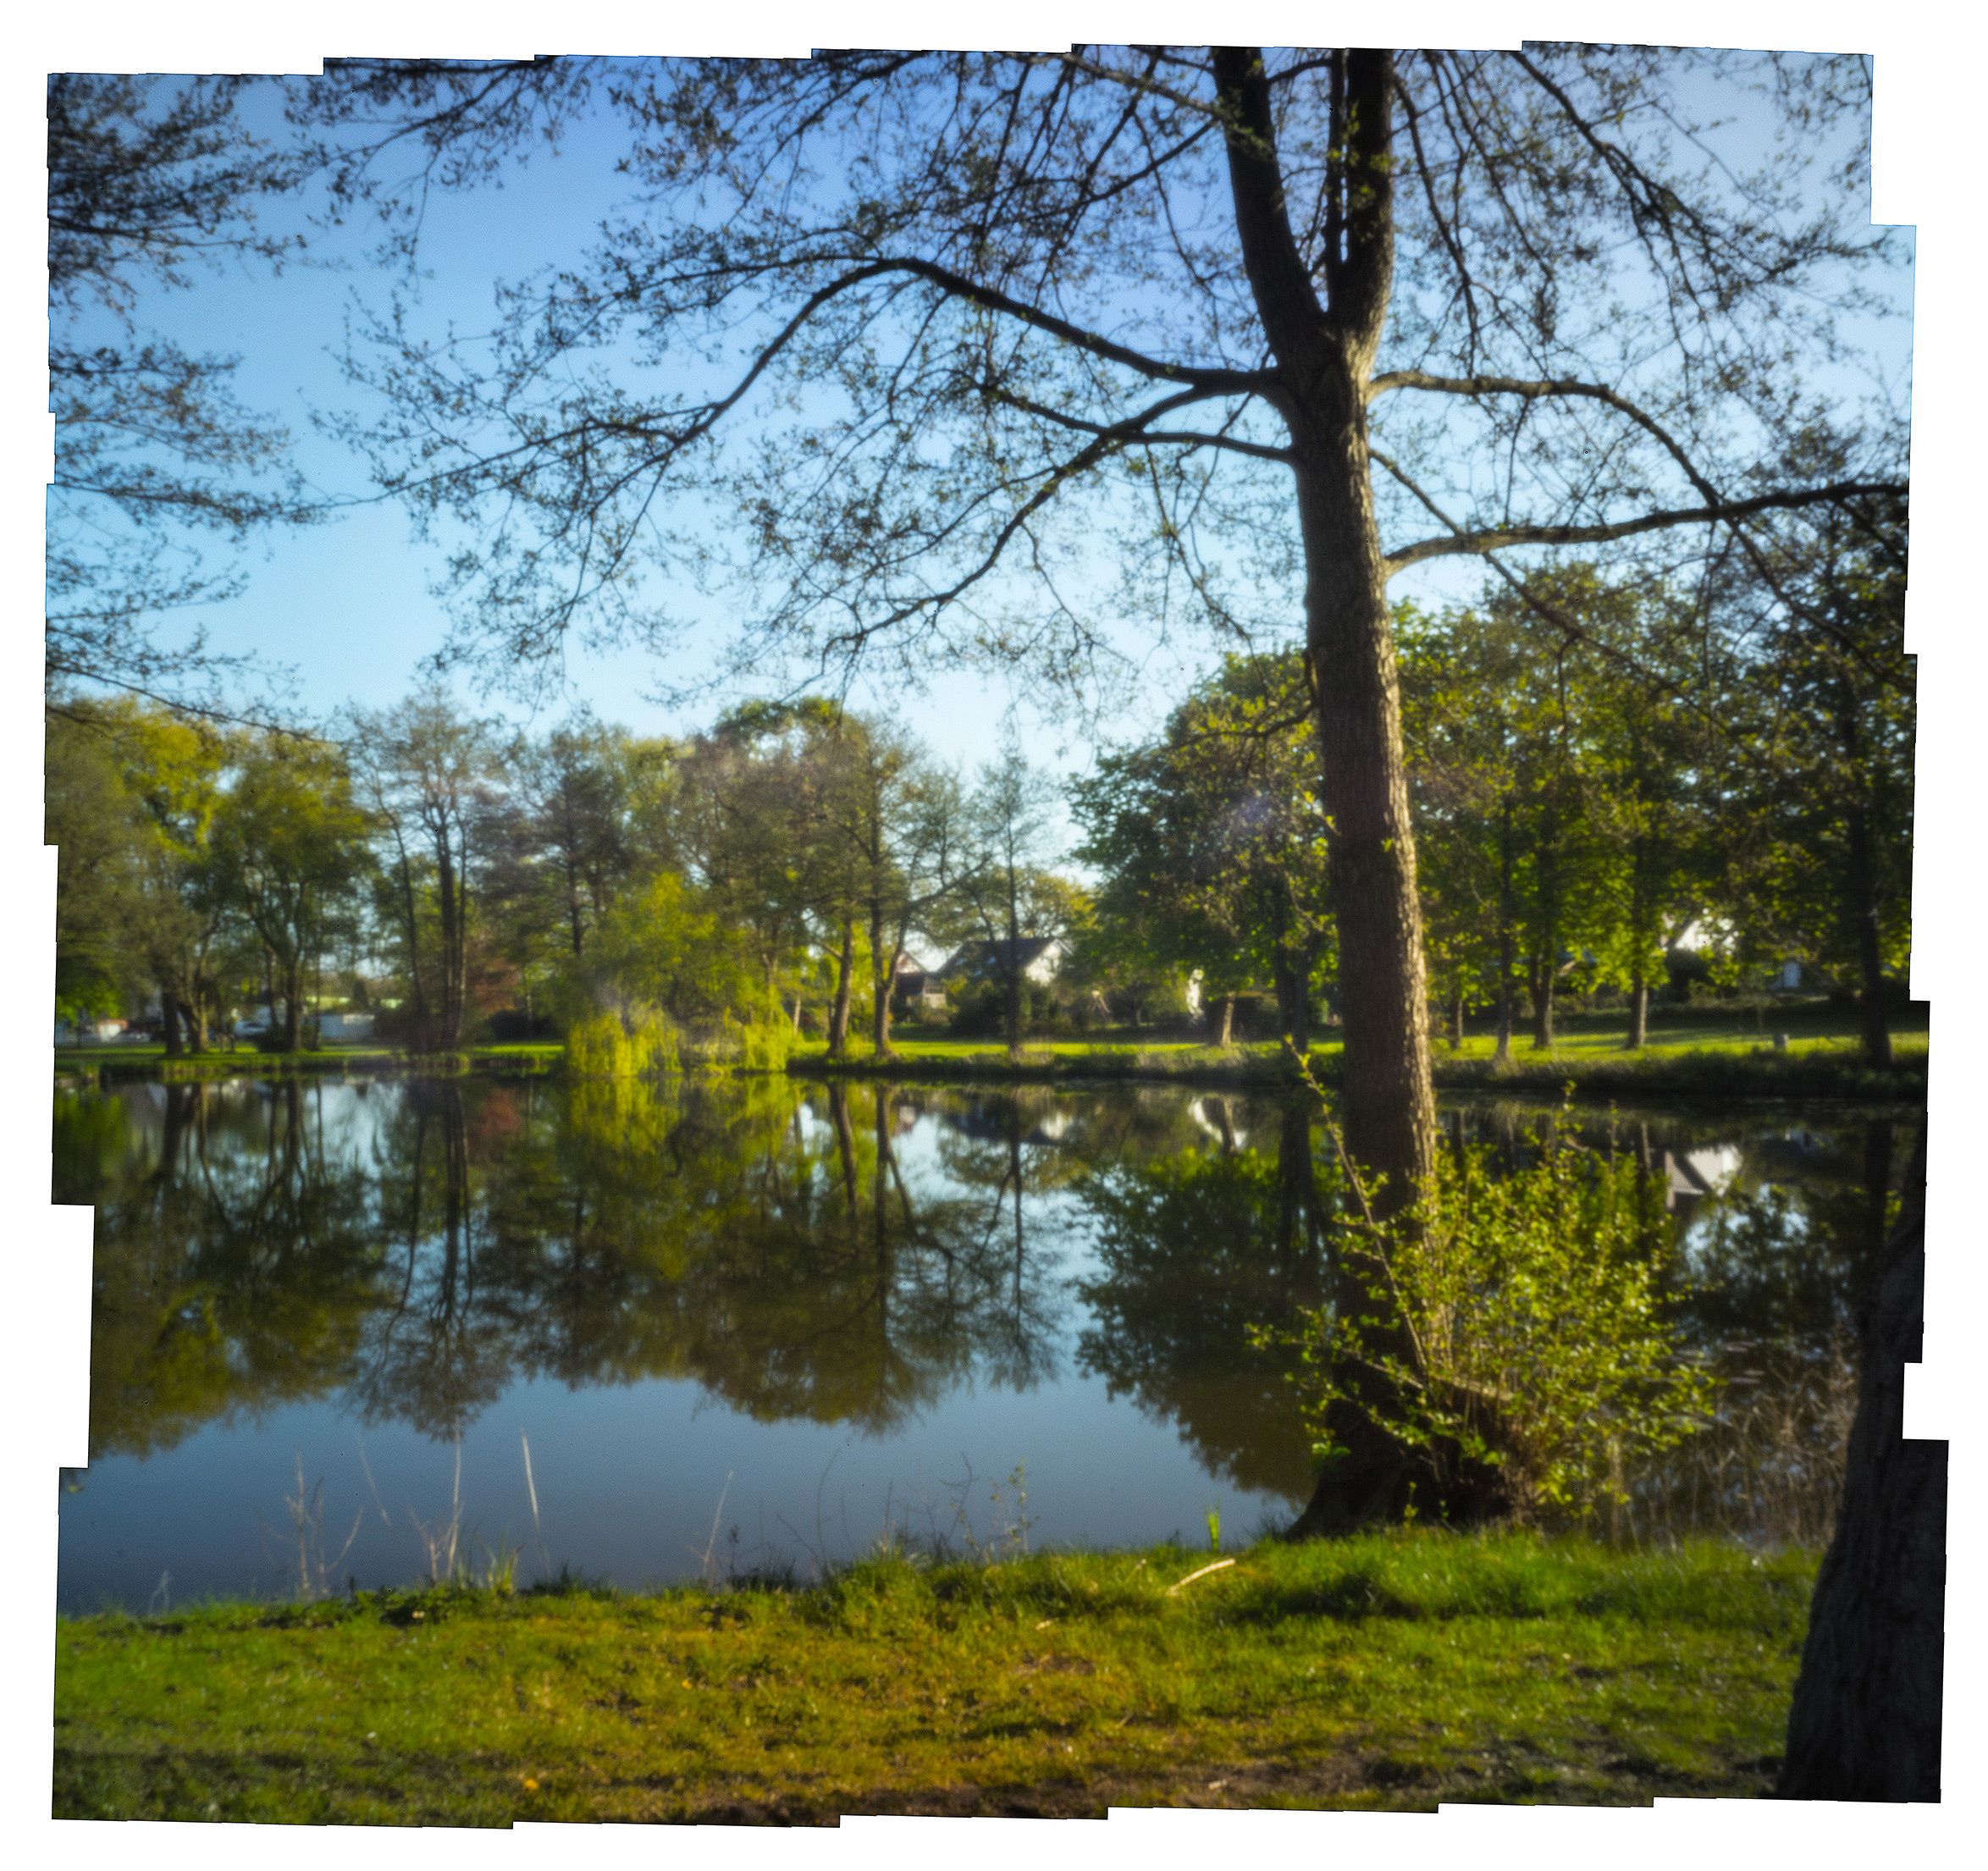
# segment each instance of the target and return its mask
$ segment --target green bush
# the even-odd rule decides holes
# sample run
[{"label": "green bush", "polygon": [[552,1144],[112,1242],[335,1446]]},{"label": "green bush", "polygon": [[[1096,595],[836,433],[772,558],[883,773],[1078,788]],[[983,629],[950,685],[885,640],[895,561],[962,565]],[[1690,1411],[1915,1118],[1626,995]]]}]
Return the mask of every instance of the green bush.
[{"label": "green bush", "polygon": [[1517,1516],[1582,1518],[1607,1500],[1626,1501],[1624,1473],[1643,1460],[1682,1442],[1709,1420],[1710,1374],[1684,1355],[1661,1303],[1657,1280],[1669,1244],[1659,1191],[1628,1160],[1614,1161],[1583,1148],[1549,1122],[1537,1164],[1500,1175],[1479,1150],[1442,1158],[1433,1189],[1401,1217],[1376,1221],[1356,1178],[1339,1251],[1347,1273],[1335,1302],[1301,1314],[1298,1326],[1256,1339],[1298,1344],[1306,1416],[1322,1462],[1339,1454],[1328,1420],[1356,1410],[1447,1479],[1465,1461],[1499,1468]]}]

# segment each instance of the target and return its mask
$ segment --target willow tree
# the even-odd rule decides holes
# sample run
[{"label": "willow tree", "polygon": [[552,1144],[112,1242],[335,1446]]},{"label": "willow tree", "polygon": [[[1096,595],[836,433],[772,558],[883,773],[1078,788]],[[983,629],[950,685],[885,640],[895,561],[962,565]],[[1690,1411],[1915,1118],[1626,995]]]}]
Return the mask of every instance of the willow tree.
[{"label": "willow tree", "polygon": [[[1390,580],[1431,560],[1474,555],[1523,585],[1532,549],[1632,540],[1682,558],[1742,539],[1764,514],[1855,499],[1902,482],[1894,438],[1820,482],[1783,477],[1784,439],[1814,413],[1802,367],[1835,356],[1833,322],[1891,250],[1865,218],[1865,61],[1532,44],[1497,52],[1075,47],[1063,53],[841,52],[801,61],[334,68],[317,92],[406,110],[437,174],[481,174],[513,124],[603,97],[627,116],[634,196],[581,268],[512,287],[494,339],[428,343],[409,306],[382,312],[352,367],[389,396],[389,415],[361,428],[383,481],[426,520],[480,529],[483,549],[455,551],[462,654],[528,667],[594,634],[670,649],[677,621],[645,595],[693,574],[756,594],[732,647],[745,667],[987,659],[1073,683],[1196,621],[1252,640],[1304,640],[1323,775],[1345,1000],[1346,1130],[1353,1150],[1402,1192],[1425,1174],[1434,1149],[1423,966],[1388,601]],[[1708,124],[1726,100],[1750,113],[1745,135]]]}]

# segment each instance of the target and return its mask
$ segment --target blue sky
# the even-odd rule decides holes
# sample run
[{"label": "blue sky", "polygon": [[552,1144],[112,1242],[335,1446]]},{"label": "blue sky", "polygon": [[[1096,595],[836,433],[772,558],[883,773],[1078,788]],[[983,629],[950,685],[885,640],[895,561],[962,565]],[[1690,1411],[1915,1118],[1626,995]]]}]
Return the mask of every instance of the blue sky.
[{"label": "blue sky", "polygon": [[[373,259],[378,229],[368,217],[330,230],[306,227],[304,202],[278,202],[262,210],[264,228],[306,231],[312,261],[276,273],[256,262],[196,274],[191,290],[149,294],[135,319],[193,350],[238,353],[240,400],[290,427],[295,463],[320,492],[358,502],[329,524],[275,534],[243,555],[251,578],[246,595],[199,613],[215,649],[251,653],[295,671],[297,702],[307,714],[325,716],[348,701],[374,708],[398,700],[445,637],[447,617],[429,588],[443,565],[444,541],[415,542],[399,505],[373,499],[364,462],[316,426],[312,414],[365,406],[365,393],[344,380],[338,362],[346,320],[362,304],[384,307],[391,285]],[[416,328],[427,335],[483,331],[494,317],[493,280],[576,263],[626,185],[614,172],[627,133],[605,108],[565,136],[557,154],[541,148],[494,189],[430,197],[422,222]],[[895,708],[944,758],[971,767],[992,758],[1010,692],[972,674],[937,671],[923,695],[892,685],[856,690],[857,706]],[[646,698],[660,674],[680,677],[694,649],[663,668],[642,651],[572,655],[567,666],[573,699],[640,732],[682,732],[710,719],[720,703],[678,712]],[[1102,728],[1114,738],[1151,732],[1216,646],[1162,661]],[[1023,692],[1019,720],[1031,758],[1064,774],[1085,769],[1091,751],[1080,725],[1043,719],[1034,696]],[[1433,604],[1475,594],[1484,575],[1473,563],[1445,560],[1396,579],[1393,594]],[[700,636],[728,637],[748,598],[725,592],[686,599]],[[467,700],[522,719],[520,705],[458,683]],[[1886,339],[1894,370],[1906,367],[1909,332],[1901,323]],[[280,135],[273,90],[265,111],[246,113]],[[1287,596],[1295,634],[1300,593]]]},{"label": "blue sky", "polygon": [[[266,231],[304,230],[311,243],[310,262],[275,272],[253,261],[196,275],[191,290],[150,295],[136,320],[193,350],[240,354],[235,387],[243,404],[290,427],[295,462],[319,493],[357,502],[327,524],[275,533],[240,555],[251,578],[246,594],[198,613],[216,651],[251,653],[295,670],[298,705],[322,716],[350,700],[373,708],[400,699],[445,639],[448,617],[429,588],[444,562],[443,544],[413,540],[404,509],[374,496],[364,461],[313,422],[313,415],[368,406],[339,368],[345,323],[362,303],[384,308],[394,281],[373,262],[378,224],[367,220],[328,232],[306,227],[301,206],[278,203],[260,216]],[[432,196],[423,215],[417,316],[422,333],[477,334],[494,320],[494,281],[575,263],[624,186],[613,170],[627,135],[618,119],[605,117],[579,125],[555,154],[542,151],[506,174],[500,189]],[[923,696],[891,687],[858,688],[853,705],[895,709],[947,759],[972,766],[993,759],[1010,693],[1003,685],[938,671]],[[574,699],[640,732],[681,732],[709,720],[721,702],[679,712],[644,698],[660,673],[681,676],[695,651],[664,671],[645,652],[575,654],[566,665]],[[1030,758],[1063,770],[1082,770],[1090,752],[1074,729],[1044,724],[1025,693],[1019,719]],[[1153,725],[1179,697],[1182,677],[1146,691],[1145,705],[1113,725],[1121,734]],[[731,630],[746,596],[721,594],[686,603],[712,636]],[[457,678],[459,693],[478,706],[528,720],[522,705]]]}]

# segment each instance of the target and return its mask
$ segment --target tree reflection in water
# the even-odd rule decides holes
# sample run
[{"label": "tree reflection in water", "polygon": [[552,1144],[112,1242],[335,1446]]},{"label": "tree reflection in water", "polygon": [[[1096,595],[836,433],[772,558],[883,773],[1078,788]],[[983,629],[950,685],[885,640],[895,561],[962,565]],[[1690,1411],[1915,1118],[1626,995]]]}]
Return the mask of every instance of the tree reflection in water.
[{"label": "tree reflection in water", "polygon": [[97,1200],[91,1370],[91,1452],[146,1454],[171,1447],[201,1424],[323,1394],[348,1382],[386,1289],[373,1179],[365,1164],[325,1144],[322,1093],[292,1082],[270,1091],[188,1084],[163,1087],[158,1144],[142,1171],[93,1188],[78,1167],[106,1126],[87,1100],[58,1099],[54,1135],[58,1193]]},{"label": "tree reflection in water", "polygon": [[1323,1195],[1311,1109],[1295,1102],[1252,1108],[1239,1126],[1239,1101],[1219,1096],[1198,1101],[1200,1115],[1218,1140],[1212,1147],[1109,1165],[1083,1184],[1081,1199],[1096,1220],[1098,1272],[1078,1289],[1094,1320],[1079,1339],[1079,1361],[1155,1417],[1175,1420],[1204,1467],[1238,1487],[1300,1500],[1312,1488],[1308,1443],[1287,1377],[1294,1360],[1289,1350],[1252,1349],[1247,1327],[1287,1321],[1295,1307],[1319,1302],[1325,1275]]},{"label": "tree reflection in water", "polygon": [[340,1391],[367,1423],[397,1421],[450,1441],[516,1382],[551,1377],[572,1386],[688,1377],[757,1420],[806,1418],[881,1432],[967,1377],[1022,1388],[1054,1375],[1064,1296],[1024,1218],[1047,1173],[1023,1147],[1018,1112],[997,1156],[963,1137],[936,1178],[911,1178],[899,1158],[898,1125],[918,1110],[892,1087],[830,1087],[811,1098],[782,1079],[687,1084],[665,1092],[632,1083],[545,1086],[419,1079],[364,1093],[372,1121],[314,1146],[305,1114],[318,1089],[168,1086],[157,1149],[135,1178],[102,1166],[118,1155],[102,1101],[75,1100],[58,1112],[58,1150],[75,1189],[98,1195],[92,1451],[149,1454],[207,1420]]},{"label": "tree reflection in water", "polygon": [[[434,1079],[351,1085],[179,1085],[57,1095],[54,1134],[56,1198],[97,1203],[91,1376],[91,1456],[163,1451],[202,1425],[314,1398],[453,1441],[514,1383],[549,1377],[573,1388],[682,1378],[760,1422],[802,1420],[885,1435],[966,1384],[1025,1389],[1060,1381],[1074,1324],[1074,1370],[1178,1429],[1204,1468],[1234,1487],[1301,1501],[1311,1488],[1307,1444],[1285,1377],[1288,1352],[1252,1349],[1245,1328],[1320,1300],[1330,1274],[1329,1188],[1313,1115],[1301,1104],[1146,1087],[1087,1095],[1031,1086],[1002,1094],[760,1078],[641,1084]],[[1633,1151],[1649,1169],[1724,1148],[1737,1169],[1722,1192],[1677,1198],[1676,1309],[1690,1337],[1735,1382],[1726,1427],[1696,1453],[1704,1471],[1649,1477],[1636,1508],[1642,1532],[1701,1522],[1759,1532],[1745,1515],[1776,1488],[1825,1492],[1830,1383],[1841,1388],[1858,1295],[1912,1140],[1890,1116],[1852,1122],[1766,1121],[1737,1150],[1730,1118],[1583,1118],[1587,1140]],[[1452,1114],[1452,1131],[1521,1159],[1538,1110],[1484,1105]],[[1783,1439],[1780,1454],[1747,1445],[1743,1412]]]}]

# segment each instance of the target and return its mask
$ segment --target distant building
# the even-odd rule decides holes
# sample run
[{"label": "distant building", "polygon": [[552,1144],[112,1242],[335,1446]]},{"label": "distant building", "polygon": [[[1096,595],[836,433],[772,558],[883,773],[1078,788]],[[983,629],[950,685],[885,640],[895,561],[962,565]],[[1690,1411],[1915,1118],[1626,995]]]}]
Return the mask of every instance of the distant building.
[{"label": "distant building", "polygon": [[1023,978],[1038,985],[1046,985],[1054,979],[1070,952],[1069,945],[1060,937],[1024,937],[1013,946],[1006,940],[966,942],[936,972],[942,981],[959,979],[971,983],[1005,979],[1011,966],[1018,963]]},{"label": "distant building", "polygon": [[908,956],[898,957],[891,992],[892,1008],[903,1010],[914,1008],[921,1012],[942,1012],[946,1006],[945,987],[939,973],[914,963]]}]

